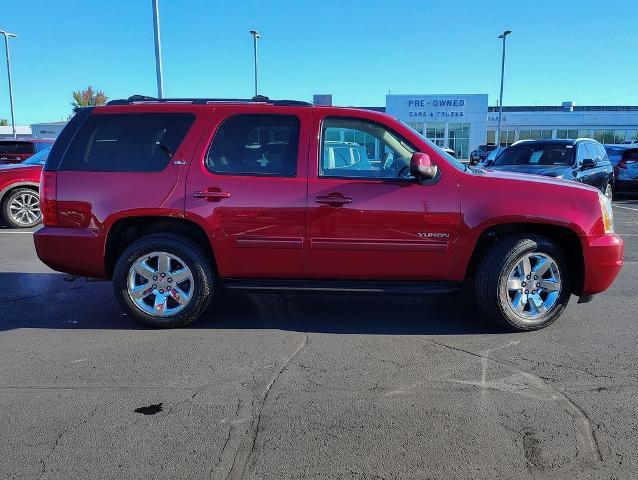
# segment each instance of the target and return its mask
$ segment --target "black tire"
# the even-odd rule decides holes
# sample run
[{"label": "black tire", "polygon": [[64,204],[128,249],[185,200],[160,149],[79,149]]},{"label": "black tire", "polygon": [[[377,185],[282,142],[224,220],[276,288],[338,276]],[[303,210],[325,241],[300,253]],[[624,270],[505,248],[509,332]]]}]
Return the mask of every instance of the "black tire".
[{"label": "black tire", "polygon": [[31,228],[41,223],[42,217],[38,207],[37,213],[37,217],[34,221],[18,222],[11,217],[10,206],[13,201],[26,194],[31,198],[36,197],[39,201],[39,194],[37,190],[26,188],[17,188],[5,195],[2,204],[2,216],[5,223],[12,228]]},{"label": "black tire", "polygon": [[[151,328],[173,328],[187,326],[199,318],[209,305],[215,289],[214,274],[210,260],[198,245],[183,236],[169,233],[159,233],[146,236],[132,243],[122,254],[116,264],[113,275],[113,288],[119,303],[126,313],[138,322]],[[150,315],[143,311],[133,302],[128,293],[128,277],[129,271],[134,262],[142,256],[152,252],[166,252],[181,258],[191,271],[194,283],[192,298],[184,309],[172,316],[161,317]]]},{"label": "black tire", "polygon": [[[526,234],[528,235],[513,235],[499,240],[486,254],[479,265],[474,283],[476,300],[482,311],[488,316],[490,320],[508,329],[516,331],[528,331],[541,329],[551,324],[560,316],[567,305],[571,294],[571,266],[562,250],[552,241],[544,237]],[[507,287],[508,275],[515,267],[523,256],[530,253],[543,253],[550,256],[556,263],[560,271],[561,281],[561,288],[555,304],[544,314],[533,320],[526,319],[518,314],[510,307]]]}]

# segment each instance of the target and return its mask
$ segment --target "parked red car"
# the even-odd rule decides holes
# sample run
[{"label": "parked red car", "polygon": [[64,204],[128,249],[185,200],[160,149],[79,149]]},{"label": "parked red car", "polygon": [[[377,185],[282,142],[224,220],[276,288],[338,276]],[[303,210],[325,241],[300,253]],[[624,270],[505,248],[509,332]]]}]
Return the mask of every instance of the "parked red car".
[{"label": "parked red car", "polygon": [[24,228],[36,226],[42,220],[39,204],[39,185],[42,168],[51,149],[50,147],[32,156],[20,164],[14,165],[0,165],[0,218],[4,223],[13,228]]},{"label": "parked red car", "polygon": [[435,293],[473,284],[477,303],[490,319],[522,332],[544,327],[558,318],[573,293],[583,301],[611,286],[623,263],[623,241],[614,232],[611,202],[595,188],[558,179],[473,169],[454,159],[406,125],[382,113],[349,108],[321,107],[294,101],[272,101],[262,96],[245,101],[199,99],[159,100],[138,96],[79,111],[57,139],[44,168],[41,185],[44,226],[33,235],[38,255],[50,268],[76,275],[111,279],[120,305],[136,320],[154,327],[185,326],[200,316],[222,287],[265,290],[294,290]]},{"label": "parked red car", "polygon": [[52,146],[55,140],[53,139],[41,139],[13,140],[0,140],[0,164],[8,164],[20,163],[35,154]]}]

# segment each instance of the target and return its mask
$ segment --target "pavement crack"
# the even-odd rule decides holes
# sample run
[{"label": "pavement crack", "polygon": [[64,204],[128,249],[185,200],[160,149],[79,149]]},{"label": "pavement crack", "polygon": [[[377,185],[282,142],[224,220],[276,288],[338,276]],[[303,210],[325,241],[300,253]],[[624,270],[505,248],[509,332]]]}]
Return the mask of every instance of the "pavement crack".
[{"label": "pavement crack", "polygon": [[[529,380],[540,393],[552,400],[559,402],[570,417],[574,424],[577,455],[582,458],[594,462],[602,462],[603,458],[598,440],[594,432],[600,426],[591,420],[584,410],[561,391],[549,384],[542,378],[519,367],[512,363],[477,353],[420,336],[414,336],[419,340],[443,348],[462,353],[489,363],[500,365]],[[515,390],[502,390],[508,393],[519,393]],[[482,383],[474,382],[479,388]],[[460,382],[464,384],[473,382]]]},{"label": "pavement crack", "polygon": [[271,378],[260,394],[257,401],[253,406],[253,411],[252,420],[248,432],[248,439],[241,443],[234,457],[232,466],[225,478],[226,479],[239,479],[243,478],[253,458],[256,446],[257,439],[260,429],[262,412],[274,385],[301,351],[306,347],[308,340],[308,335],[304,331],[302,340],[296,349],[289,355],[285,359],[280,367]]},{"label": "pavement crack", "polygon": [[96,406],[90,413],[87,417],[73,425],[69,427],[64,427],[58,434],[53,444],[51,449],[44,459],[40,460],[40,462],[42,465],[41,472],[38,479],[42,479],[47,471],[47,465],[50,459],[53,455],[57,449],[62,439],[69,431],[87,423],[97,412],[101,406]]}]

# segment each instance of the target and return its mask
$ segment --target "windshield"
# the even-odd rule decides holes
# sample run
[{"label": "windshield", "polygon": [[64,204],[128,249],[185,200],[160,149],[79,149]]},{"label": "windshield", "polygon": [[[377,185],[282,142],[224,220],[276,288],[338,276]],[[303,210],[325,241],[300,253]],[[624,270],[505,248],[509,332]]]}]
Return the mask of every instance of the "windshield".
[{"label": "windshield", "polygon": [[431,147],[447,160],[451,164],[456,168],[462,171],[466,171],[467,169],[466,165],[459,160],[453,156],[446,152],[440,147],[416,130],[407,123],[397,119],[401,123],[406,127],[416,134],[422,139]]},{"label": "windshield", "polygon": [[23,160],[22,165],[44,165],[45,162],[52,147],[50,147],[37,153],[33,155],[24,161]]},{"label": "windshield", "polygon": [[494,165],[571,165],[573,157],[573,149],[572,145],[559,145],[537,144],[529,145],[524,145],[512,146],[504,150],[494,161]]}]

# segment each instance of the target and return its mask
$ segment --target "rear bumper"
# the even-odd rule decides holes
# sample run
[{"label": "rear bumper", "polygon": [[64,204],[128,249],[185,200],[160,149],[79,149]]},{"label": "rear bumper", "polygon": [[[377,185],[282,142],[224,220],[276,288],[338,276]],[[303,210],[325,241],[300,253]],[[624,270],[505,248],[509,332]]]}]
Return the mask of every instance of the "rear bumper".
[{"label": "rear bumper", "polygon": [[620,236],[613,234],[606,234],[581,238],[585,262],[584,281],[581,296],[586,297],[606,290],[613,282],[622,268],[624,253],[624,243]]},{"label": "rear bumper", "polygon": [[100,278],[107,278],[104,263],[104,238],[95,232],[88,229],[72,228],[42,227],[33,234],[37,254],[41,261],[54,270],[75,275]]}]

